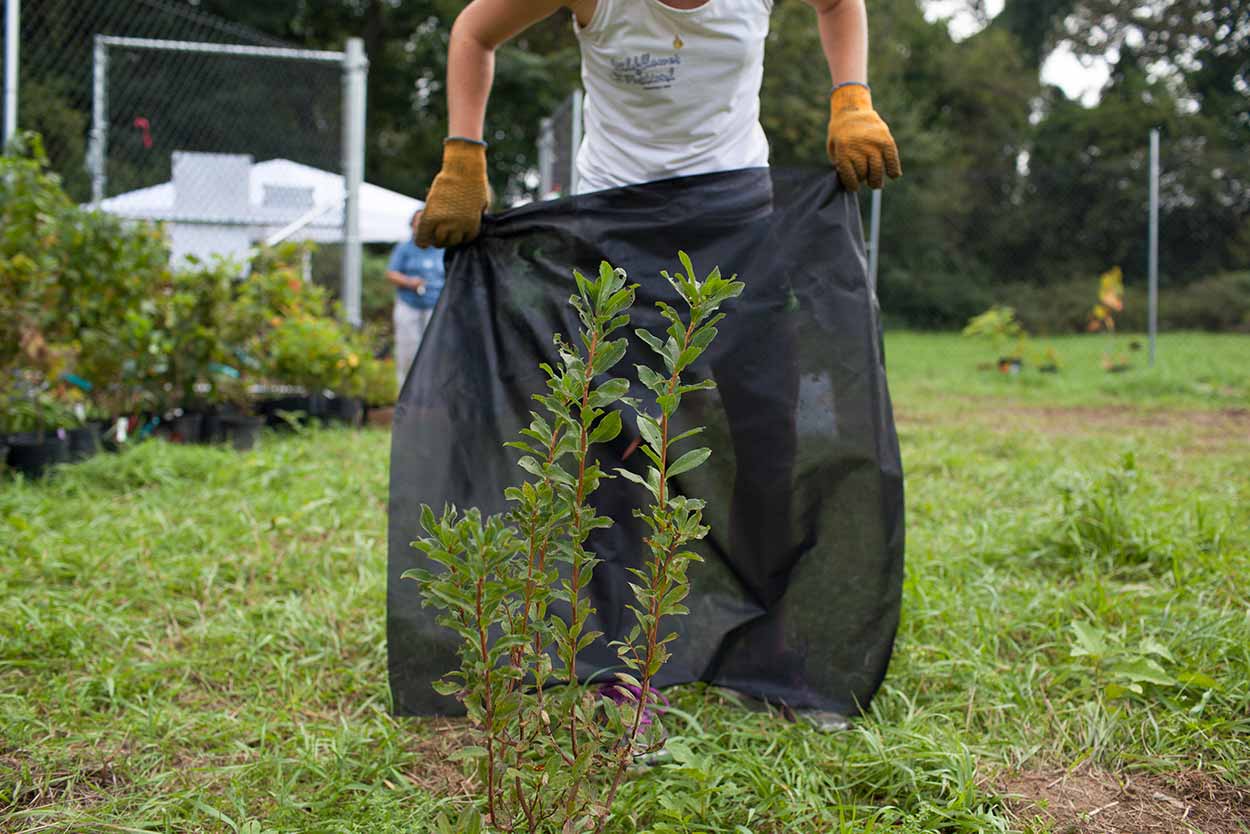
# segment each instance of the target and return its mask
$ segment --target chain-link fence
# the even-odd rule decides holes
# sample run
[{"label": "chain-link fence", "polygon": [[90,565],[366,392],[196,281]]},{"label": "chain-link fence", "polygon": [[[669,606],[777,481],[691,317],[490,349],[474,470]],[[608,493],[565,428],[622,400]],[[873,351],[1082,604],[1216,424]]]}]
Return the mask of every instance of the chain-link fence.
[{"label": "chain-link fence", "polygon": [[[262,34],[166,0],[60,0],[24,1],[20,9],[20,40],[18,125],[23,129],[41,132],[51,162],[71,196],[83,202],[92,197],[87,159],[92,110],[95,40],[98,35],[209,43],[280,47],[286,44]],[[233,107],[220,107],[206,119],[190,119],[204,114],[195,99],[206,90],[224,96],[248,67],[237,65],[231,75],[201,57],[130,53],[115,60],[111,70],[114,98],[110,126],[114,141],[115,186],[122,188],[158,182],[152,161],[160,151],[165,158],[163,174],[169,175],[170,150],[203,150],[213,129],[237,123]],[[326,131],[331,161],[338,166],[338,115]],[[337,99],[337,76],[327,76]],[[136,91],[139,80],[151,93]]]},{"label": "chain-link fence", "polygon": [[174,258],[225,256],[244,262],[257,244],[290,238],[343,244],[343,296],[350,318],[358,317],[359,245],[358,197],[363,164],[365,58],[350,42],[346,52],[302,50],[170,0],[27,0],[21,7],[18,126],[41,133],[50,161],[71,197],[128,218],[165,222]]},{"label": "chain-link fence", "polygon": [[577,183],[576,158],[582,135],[582,111],[583,93],[578,89],[566,99],[554,113],[541,122],[538,146],[539,166],[539,198],[544,199],[576,193]]}]

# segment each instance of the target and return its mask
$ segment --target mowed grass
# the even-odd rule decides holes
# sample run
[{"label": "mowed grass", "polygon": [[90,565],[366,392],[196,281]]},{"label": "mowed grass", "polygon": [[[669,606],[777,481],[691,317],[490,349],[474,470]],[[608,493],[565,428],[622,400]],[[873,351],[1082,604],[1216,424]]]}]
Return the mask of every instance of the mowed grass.
[{"label": "mowed grass", "polygon": [[[1045,831],[1009,797],[1012,776],[1099,767],[1124,777],[1198,771],[1221,785],[1250,783],[1250,421],[1230,399],[1170,388],[1200,375],[1171,365],[1115,377],[1075,367],[1078,350],[1096,364],[1099,344],[1075,339],[1066,371],[1043,388],[974,369],[980,359],[955,337],[901,333],[886,340],[908,478],[908,559],[903,622],[890,675],[871,712],[849,732],[829,737],[727,704],[717,693],[689,687],[674,696],[682,715],[670,718],[675,763],[633,778],[619,796],[613,832]],[[384,636],[386,432],[333,430],[267,438],[250,454],[148,443],[124,455],[100,457],[37,483],[0,483],[0,831],[424,832],[437,810],[463,802],[465,779],[445,755],[459,743],[455,724],[390,718]],[[1245,390],[1247,338],[1193,337],[1187,344],[1220,387]],[[1091,634],[1101,651],[1084,656]]]},{"label": "mowed grass", "polygon": [[[898,332],[887,336],[887,357],[895,398],[911,409],[948,410],[967,397],[1006,397],[1021,403],[1054,405],[1147,408],[1175,407],[1198,408],[1250,408],[1250,334],[1164,333],[1158,338],[1155,367],[1149,367],[1148,340],[1144,334],[1042,337],[1031,339],[1025,349],[1026,367],[1017,375],[1007,375],[990,368],[1000,356],[990,342],[949,334]],[[1060,374],[1045,374],[1035,369],[1048,348],[1054,350],[1061,363]],[[1107,373],[1101,364],[1105,355],[1127,358],[1132,369],[1122,373]]]}]

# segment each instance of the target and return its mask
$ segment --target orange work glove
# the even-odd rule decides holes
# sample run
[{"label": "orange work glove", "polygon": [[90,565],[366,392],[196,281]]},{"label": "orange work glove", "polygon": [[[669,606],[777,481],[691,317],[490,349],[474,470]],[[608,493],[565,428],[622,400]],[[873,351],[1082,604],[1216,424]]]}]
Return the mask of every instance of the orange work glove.
[{"label": "orange work glove", "polygon": [[432,184],[417,230],[416,244],[423,247],[433,246],[442,247],[456,246],[474,240],[480,233],[482,214],[491,201],[486,166],[486,144],[452,136],[445,141],[442,167]]},{"label": "orange work glove", "polygon": [[858,191],[861,184],[865,182],[874,190],[884,187],[885,174],[894,179],[902,175],[902,169],[898,149],[888,127],[873,108],[869,88],[858,83],[835,86],[830,99],[831,113],[828,129],[827,152],[843,186],[850,191]]}]

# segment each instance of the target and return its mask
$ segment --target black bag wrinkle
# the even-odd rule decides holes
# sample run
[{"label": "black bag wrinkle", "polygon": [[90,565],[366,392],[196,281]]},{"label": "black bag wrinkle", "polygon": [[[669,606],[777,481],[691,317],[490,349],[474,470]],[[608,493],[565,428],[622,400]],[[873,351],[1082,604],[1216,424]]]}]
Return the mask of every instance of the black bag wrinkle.
[{"label": "black bag wrinkle", "polygon": [[[431,684],[456,665],[456,635],[434,623],[434,609],[422,608],[418,585],[399,576],[427,560],[410,543],[420,536],[420,504],[505,511],[504,489],[522,480],[515,450],[502,448],[529,420],[533,394],[545,389],[539,362],[555,362],[552,334],[576,334],[572,269],[592,274],[603,259],[626,270],[638,289],[631,328],[664,329],[655,301],[679,302],[660,270],[678,270],[677,250],[688,252],[700,277],[716,266],[747,283],[742,297],[726,304],[718,338],[690,371],[691,380],[713,378],[717,388],[687,395],[675,417],[674,434],[703,424],[701,443],[714,451],[707,464],[675,479],[676,489],[705,500],[710,533],[699,549],[705,561],[691,567],[690,615],[664,621],[679,636],[658,685],[705,681],[779,704],[857,714],[868,705],[886,674],[899,618],[904,550],[903,474],[886,378],[877,298],[868,275],[858,203],[831,172],[761,168],[679,178],[533,204],[486,218],[478,240],[448,253],[446,285],[394,413],[389,498],[388,655],[394,710],[399,715],[460,714],[460,704],[433,691]],[[578,669],[597,681],[619,667],[609,644],[632,626],[627,568],[641,564],[643,526],[632,514],[646,493],[624,478],[606,480],[592,498],[597,510],[617,521],[612,529],[595,531],[587,546],[603,559],[588,590],[597,613],[586,627],[606,634],[579,657]],[[627,412],[620,438],[597,451],[602,468],[644,470],[645,456],[629,453],[638,429]],[[653,360],[645,346],[633,340],[618,376]],[[649,393],[635,382],[630,395]]]}]

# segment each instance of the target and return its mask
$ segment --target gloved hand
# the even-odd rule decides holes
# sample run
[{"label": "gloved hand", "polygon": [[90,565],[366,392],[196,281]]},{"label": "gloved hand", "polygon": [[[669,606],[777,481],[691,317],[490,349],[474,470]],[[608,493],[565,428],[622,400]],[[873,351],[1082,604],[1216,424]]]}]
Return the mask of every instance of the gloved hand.
[{"label": "gloved hand", "polygon": [[486,145],[459,138],[450,138],[445,141],[442,167],[432,184],[417,230],[416,241],[418,246],[449,247],[472,241],[480,232],[482,214],[491,201],[486,166]]},{"label": "gloved hand", "polygon": [[861,184],[865,182],[873,189],[883,188],[885,175],[895,178],[901,176],[902,171],[898,148],[886,124],[872,107],[871,94],[867,87],[854,84],[837,87],[832,93],[830,102],[831,114],[828,128],[827,151],[843,186],[850,191],[858,191]]}]

